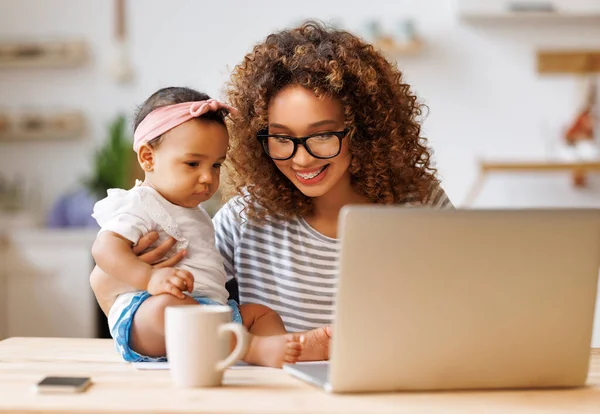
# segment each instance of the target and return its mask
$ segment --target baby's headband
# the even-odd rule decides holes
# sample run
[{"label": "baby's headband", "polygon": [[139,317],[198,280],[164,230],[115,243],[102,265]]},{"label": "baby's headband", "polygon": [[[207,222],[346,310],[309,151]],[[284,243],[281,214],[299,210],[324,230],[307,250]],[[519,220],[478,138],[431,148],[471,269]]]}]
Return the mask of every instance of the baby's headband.
[{"label": "baby's headband", "polygon": [[224,108],[232,114],[237,113],[233,107],[213,99],[208,100],[188,102],[164,106],[156,109],[147,115],[138,126],[134,133],[134,138],[133,149],[137,152],[141,145],[148,142],[181,124],[189,120],[200,116],[211,111],[217,111]]}]

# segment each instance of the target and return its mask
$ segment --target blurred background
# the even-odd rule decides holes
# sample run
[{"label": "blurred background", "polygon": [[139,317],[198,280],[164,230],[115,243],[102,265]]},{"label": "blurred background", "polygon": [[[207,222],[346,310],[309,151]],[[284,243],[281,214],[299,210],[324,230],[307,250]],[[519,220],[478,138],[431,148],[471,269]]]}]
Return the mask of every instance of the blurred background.
[{"label": "blurred background", "polygon": [[[0,0],[0,338],[11,336],[103,336],[107,333],[87,281],[92,264],[89,250],[97,231],[90,215],[93,204],[110,187],[128,188],[140,172],[133,165],[131,120],[137,105],[161,86],[190,86],[224,99],[223,87],[232,69],[254,45],[271,32],[313,18],[349,30],[375,44],[399,66],[421,101],[429,107],[422,130],[430,142],[443,185],[455,205],[466,208],[571,207],[600,207],[600,113],[596,80],[600,67],[600,0],[327,0],[294,2],[267,0],[214,2],[195,0]],[[206,205],[212,214],[219,206],[218,198]],[[593,340],[600,347],[600,327]]]}]

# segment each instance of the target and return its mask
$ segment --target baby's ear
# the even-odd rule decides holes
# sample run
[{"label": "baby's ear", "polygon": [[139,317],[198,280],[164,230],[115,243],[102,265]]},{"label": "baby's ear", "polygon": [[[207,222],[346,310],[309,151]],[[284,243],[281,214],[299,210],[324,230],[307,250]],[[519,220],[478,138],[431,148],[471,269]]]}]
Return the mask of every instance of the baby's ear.
[{"label": "baby's ear", "polygon": [[140,165],[144,171],[149,172],[153,171],[155,159],[154,155],[154,151],[148,144],[144,144],[139,147],[138,153],[138,161]]}]

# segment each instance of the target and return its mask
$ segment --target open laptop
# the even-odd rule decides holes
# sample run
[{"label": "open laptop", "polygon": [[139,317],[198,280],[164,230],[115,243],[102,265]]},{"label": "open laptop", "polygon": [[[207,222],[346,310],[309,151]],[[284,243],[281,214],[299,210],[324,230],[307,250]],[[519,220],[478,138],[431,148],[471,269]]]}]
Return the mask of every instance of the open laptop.
[{"label": "open laptop", "polygon": [[339,223],[341,241],[340,272],[329,362],[284,365],[284,370],[330,392],[375,392],[401,390],[446,390],[469,389],[575,387],[585,384],[588,371],[600,257],[600,210],[442,210],[377,206],[349,206],[341,211]]}]

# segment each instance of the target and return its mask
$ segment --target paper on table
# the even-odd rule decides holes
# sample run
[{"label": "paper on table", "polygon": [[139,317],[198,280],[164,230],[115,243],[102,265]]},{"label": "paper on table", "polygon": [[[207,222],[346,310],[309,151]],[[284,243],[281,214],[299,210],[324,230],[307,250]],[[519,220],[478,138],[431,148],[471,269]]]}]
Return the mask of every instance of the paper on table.
[{"label": "paper on table", "polygon": [[[132,366],[138,370],[168,370],[169,368],[168,362],[132,362]],[[231,367],[229,368],[232,369],[273,369],[273,368],[251,365],[250,365],[240,361]]]},{"label": "paper on table", "polygon": [[169,367],[168,362],[133,362],[132,365],[135,368],[139,370],[165,370],[169,369]]}]

